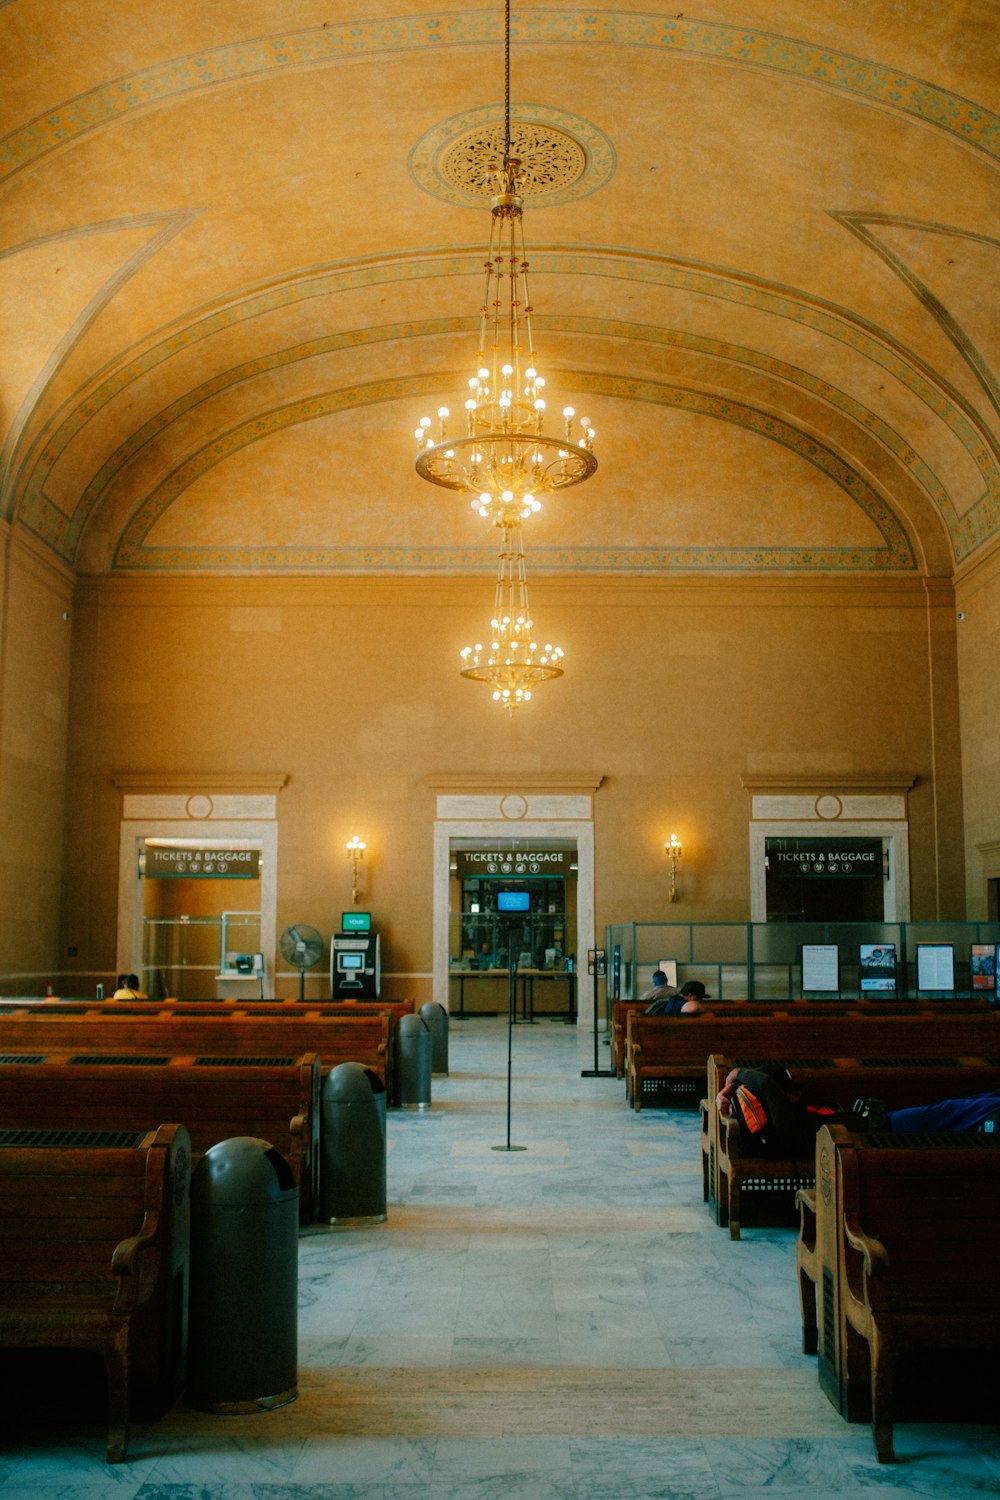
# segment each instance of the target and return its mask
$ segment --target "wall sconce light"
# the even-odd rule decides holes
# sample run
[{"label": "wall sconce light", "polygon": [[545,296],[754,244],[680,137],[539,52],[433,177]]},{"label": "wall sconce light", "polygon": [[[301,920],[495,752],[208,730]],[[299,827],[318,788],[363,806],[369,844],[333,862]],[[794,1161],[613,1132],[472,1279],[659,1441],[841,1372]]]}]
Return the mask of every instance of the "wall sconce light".
[{"label": "wall sconce light", "polygon": [[676,875],[677,867],[682,855],[682,844],[675,834],[671,834],[669,841],[665,842],[664,847],[670,866],[669,902],[676,903],[679,899],[676,883]]},{"label": "wall sconce light", "polygon": [[358,884],[358,878],[359,866],[363,861],[366,844],[355,834],[346,844],[347,855],[352,864],[352,903],[357,904],[359,899]]}]

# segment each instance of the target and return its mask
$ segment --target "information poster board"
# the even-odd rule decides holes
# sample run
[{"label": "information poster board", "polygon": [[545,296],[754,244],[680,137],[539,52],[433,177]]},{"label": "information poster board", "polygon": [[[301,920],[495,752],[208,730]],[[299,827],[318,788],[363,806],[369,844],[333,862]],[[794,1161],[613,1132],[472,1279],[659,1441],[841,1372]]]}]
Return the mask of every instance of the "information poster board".
[{"label": "information poster board", "polygon": [[859,949],[859,986],[862,995],[874,993],[895,993],[897,986],[897,957],[895,944],[888,943],[862,944]]},{"label": "information poster board", "polygon": [[663,959],[655,966],[666,975],[668,985],[674,988],[677,988],[677,964],[676,960],[670,959]]},{"label": "information poster board", "polygon": [[973,992],[992,994],[996,993],[998,945],[992,944],[972,944],[970,950],[970,985]]},{"label": "information poster board", "polygon": [[802,992],[838,992],[840,986],[839,947],[835,944],[802,945],[801,957]]},{"label": "information poster board", "polygon": [[918,991],[934,991],[955,993],[955,950],[952,944],[927,943],[917,945],[916,951],[917,963],[917,982],[916,986]]}]

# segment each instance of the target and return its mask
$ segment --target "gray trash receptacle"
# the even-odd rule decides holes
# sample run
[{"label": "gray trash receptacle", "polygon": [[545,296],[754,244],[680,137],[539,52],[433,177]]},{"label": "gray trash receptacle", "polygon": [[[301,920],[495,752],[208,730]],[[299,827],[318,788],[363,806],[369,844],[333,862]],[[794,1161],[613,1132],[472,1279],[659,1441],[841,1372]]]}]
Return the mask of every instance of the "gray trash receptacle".
[{"label": "gray trash receptacle", "polygon": [[395,1101],[399,1108],[425,1110],[431,1105],[432,1052],[430,1031],[421,1016],[410,1014],[401,1017],[397,1025],[395,1055]]},{"label": "gray trash receptacle", "polygon": [[419,1013],[431,1032],[432,1075],[447,1075],[449,1071],[449,1022],[448,1013],[440,1003],[428,1001],[421,1006]]},{"label": "gray trash receptacle", "polygon": [[321,1089],[321,1155],[319,1221],[347,1228],[386,1221],[386,1133],[385,1088],[375,1072],[351,1061],[334,1066],[327,1075]]},{"label": "gray trash receptacle", "polygon": [[299,1192],[289,1163],[270,1143],[253,1137],[235,1137],[220,1142],[205,1153],[191,1177],[191,1235],[187,1401],[193,1407],[214,1412],[233,1413],[266,1410],[285,1405],[297,1397],[297,1332]]}]

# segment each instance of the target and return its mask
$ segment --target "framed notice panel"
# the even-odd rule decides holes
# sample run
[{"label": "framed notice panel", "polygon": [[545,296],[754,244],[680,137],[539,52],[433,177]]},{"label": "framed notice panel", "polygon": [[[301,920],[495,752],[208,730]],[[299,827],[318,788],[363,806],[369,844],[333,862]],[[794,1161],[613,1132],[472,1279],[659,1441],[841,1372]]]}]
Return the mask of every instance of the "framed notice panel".
[{"label": "framed notice panel", "polygon": [[970,950],[970,987],[973,992],[987,995],[991,999],[996,998],[997,960],[1000,953],[1000,944],[972,944]]},{"label": "framed notice panel", "polygon": [[839,992],[839,947],[834,944],[818,944],[814,945],[803,945],[801,949],[801,970],[802,980],[801,987],[803,992]]},{"label": "framed notice panel", "polygon": [[897,987],[897,961],[895,944],[889,943],[861,944],[859,950],[859,987],[862,995],[886,993],[895,994]]},{"label": "framed notice panel", "polygon": [[953,944],[939,943],[919,943],[916,948],[917,970],[916,988],[918,992],[931,991],[955,993],[955,952]]}]

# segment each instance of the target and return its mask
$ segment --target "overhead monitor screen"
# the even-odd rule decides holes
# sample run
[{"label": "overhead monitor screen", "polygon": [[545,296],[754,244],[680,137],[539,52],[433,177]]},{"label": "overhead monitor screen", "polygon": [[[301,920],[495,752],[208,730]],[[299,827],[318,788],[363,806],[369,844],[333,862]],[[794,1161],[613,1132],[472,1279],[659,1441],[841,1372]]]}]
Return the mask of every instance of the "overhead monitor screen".
[{"label": "overhead monitor screen", "polygon": [[342,913],[341,932],[371,932],[371,912],[350,911]]},{"label": "overhead monitor screen", "polygon": [[530,911],[530,893],[526,890],[512,890],[504,891],[497,892],[497,909],[499,913],[525,913]]}]

